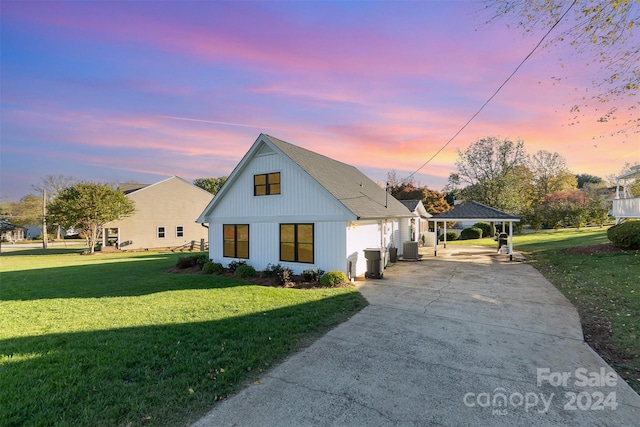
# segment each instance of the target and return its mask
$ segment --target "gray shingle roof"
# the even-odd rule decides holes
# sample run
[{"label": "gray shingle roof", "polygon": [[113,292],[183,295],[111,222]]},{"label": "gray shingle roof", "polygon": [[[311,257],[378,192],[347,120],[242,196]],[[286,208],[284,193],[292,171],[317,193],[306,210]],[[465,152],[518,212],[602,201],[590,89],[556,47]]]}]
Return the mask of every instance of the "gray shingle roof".
[{"label": "gray shingle roof", "polygon": [[435,220],[460,221],[467,221],[471,220],[480,221],[506,221],[511,222],[516,221],[520,221],[519,217],[511,215],[496,209],[473,201],[469,201],[455,206],[449,211],[435,215],[430,219]]},{"label": "gray shingle roof", "polygon": [[416,208],[418,204],[421,201],[417,200],[399,200],[409,211],[413,212]]},{"label": "gray shingle roof", "polygon": [[261,135],[280,151],[298,165],[330,193],[348,209],[360,219],[370,219],[400,217],[408,217],[412,214],[406,207],[356,168],[350,165],[337,161],[325,156],[267,135]]}]

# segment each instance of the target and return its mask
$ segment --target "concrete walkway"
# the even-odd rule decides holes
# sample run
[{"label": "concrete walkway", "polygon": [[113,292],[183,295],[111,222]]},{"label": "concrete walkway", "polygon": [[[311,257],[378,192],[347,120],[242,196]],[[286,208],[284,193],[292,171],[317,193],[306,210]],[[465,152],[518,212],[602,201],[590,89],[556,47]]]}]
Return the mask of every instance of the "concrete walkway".
[{"label": "concrete walkway", "polygon": [[529,264],[508,261],[508,257],[483,248],[451,247],[439,251],[436,259],[427,251],[420,262],[399,262],[385,270],[384,279],[359,282],[359,288],[370,305],[311,345],[264,375],[259,385],[252,385],[218,405],[194,426],[200,427],[227,426],[495,426],[529,425],[538,426],[638,426],[640,418],[640,397],[584,342],[578,315],[574,307]]}]

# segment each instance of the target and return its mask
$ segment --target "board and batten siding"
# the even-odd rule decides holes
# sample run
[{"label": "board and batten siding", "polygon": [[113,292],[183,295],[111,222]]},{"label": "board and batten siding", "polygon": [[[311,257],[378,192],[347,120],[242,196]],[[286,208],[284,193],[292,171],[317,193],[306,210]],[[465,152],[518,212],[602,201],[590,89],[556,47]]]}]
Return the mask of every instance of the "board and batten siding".
[{"label": "board and batten siding", "polygon": [[299,221],[299,223],[314,223],[314,263],[300,263],[280,261],[279,233],[280,223],[272,222],[242,222],[240,219],[240,223],[249,225],[249,259],[232,258],[223,256],[223,224],[210,224],[209,236],[210,240],[210,257],[216,262],[220,262],[223,266],[228,267],[229,263],[236,260],[245,261],[259,271],[263,271],[269,264],[279,264],[292,270],[296,274],[300,274],[306,269],[339,270],[347,273],[347,261],[344,255],[346,243],[345,226],[345,221],[311,222]]},{"label": "board and batten siding", "polygon": [[[351,213],[326,191],[320,188],[318,184],[294,164],[274,153],[254,157],[233,183],[233,191],[226,192],[215,208],[209,219],[210,222],[227,223],[243,218],[259,221],[270,222],[277,218],[279,222],[299,221],[301,217],[305,217],[309,220],[341,220],[345,221],[354,217]],[[280,172],[281,188],[281,195],[254,196],[254,175]]]},{"label": "board and batten siding", "polygon": [[[209,225],[209,246],[210,258],[226,267],[236,258],[223,257],[223,224],[249,224],[249,259],[244,260],[258,270],[264,270],[268,264],[280,264],[291,269],[294,273],[298,274],[307,269],[339,270],[347,272],[346,247],[346,225],[348,220],[354,219],[354,215],[310,177],[291,162],[275,153],[254,156],[232,183],[232,191],[226,191],[207,218]],[[314,263],[296,263],[280,261],[279,232],[281,223],[301,223],[314,224]],[[254,196],[254,175],[280,172],[281,194],[264,196]]]}]

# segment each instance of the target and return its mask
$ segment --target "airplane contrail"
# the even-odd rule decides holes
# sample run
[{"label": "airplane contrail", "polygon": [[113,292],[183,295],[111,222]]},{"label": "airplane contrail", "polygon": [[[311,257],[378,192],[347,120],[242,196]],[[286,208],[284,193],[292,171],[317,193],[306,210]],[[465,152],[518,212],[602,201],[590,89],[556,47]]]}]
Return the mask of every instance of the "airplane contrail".
[{"label": "airplane contrail", "polygon": [[241,123],[236,123],[219,121],[199,119],[182,117],[170,116],[159,116],[162,118],[174,120],[189,121],[194,122],[216,124],[229,126],[242,127],[261,129],[269,129],[281,131],[296,132],[306,133],[319,135],[330,136],[337,136],[334,134],[302,130],[296,129],[280,128],[276,128],[269,126],[261,126],[249,124]]}]

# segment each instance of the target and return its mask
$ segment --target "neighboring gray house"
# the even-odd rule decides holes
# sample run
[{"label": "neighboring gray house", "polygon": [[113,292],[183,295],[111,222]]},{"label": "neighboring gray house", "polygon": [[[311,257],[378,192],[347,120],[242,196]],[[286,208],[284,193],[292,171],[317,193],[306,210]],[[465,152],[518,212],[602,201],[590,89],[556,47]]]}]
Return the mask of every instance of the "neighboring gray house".
[{"label": "neighboring gray house", "polygon": [[258,270],[264,270],[268,264],[280,264],[299,274],[306,269],[339,270],[354,278],[365,273],[368,267],[363,251],[368,248],[380,248],[386,261],[391,245],[401,249],[401,230],[408,228],[412,213],[401,203],[356,168],[265,134],[261,134],[231,174],[216,196],[198,218],[198,222],[209,223],[209,258],[226,266],[233,260],[243,260]]},{"label": "neighboring gray house", "polygon": [[174,176],[151,185],[137,184],[124,184],[119,187],[135,204],[135,213],[130,216],[105,224],[102,243],[104,247],[113,246],[119,249],[132,249],[173,248],[207,238],[207,229],[200,224],[196,223],[197,216],[208,204],[213,198],[212,194],[177,176]]}]

